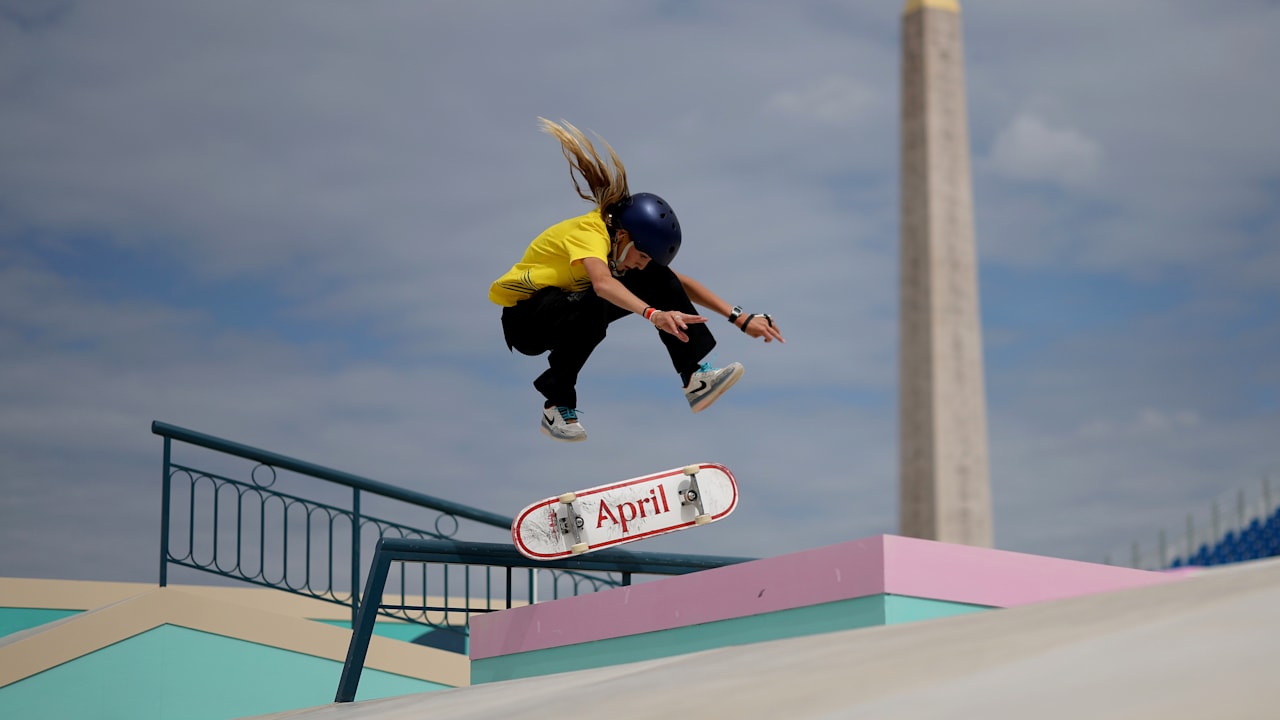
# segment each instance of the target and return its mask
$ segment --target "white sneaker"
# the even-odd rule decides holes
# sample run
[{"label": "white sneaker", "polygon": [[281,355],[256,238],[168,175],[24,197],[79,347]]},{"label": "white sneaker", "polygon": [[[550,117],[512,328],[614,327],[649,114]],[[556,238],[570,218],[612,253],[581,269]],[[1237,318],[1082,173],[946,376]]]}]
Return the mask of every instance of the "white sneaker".
[{"label": "white sneaker", "polygon": [[683,390],[693,412],[697,413],[707,408],[718,399],[721,395],[741,378],[745,370],[741,363],[735,362],[723,368],[717,369],[704,361]]},{"label": "white sneaker", "polygon": [[586,440],[586,433],[584,427],[578,422],[576,409],[560,406],[553,408],[544,408],[542,415],[541,432],[558,441],[573,442]]}]

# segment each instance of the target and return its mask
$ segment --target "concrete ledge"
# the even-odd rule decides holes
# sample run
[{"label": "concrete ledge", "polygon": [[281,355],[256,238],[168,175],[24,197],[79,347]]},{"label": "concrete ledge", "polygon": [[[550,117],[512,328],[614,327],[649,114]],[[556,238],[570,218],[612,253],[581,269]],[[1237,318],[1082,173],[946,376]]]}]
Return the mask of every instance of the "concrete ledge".
[{"label": "concrete ledge", "polygon": [[[0,607],[76,610],[91,610],[157,589],[156,583],[140,583],[24,578],[0,578]],[[171,584],[167,587],[211,600],[230,603],[293,617],[317,620],[350,621],[351,609],[344,605],[269,588],[242,585],[218,586]],[[462,606],[464,600],[432,596],[425,599],[419,596],[405,596],[405,605]],[[443,614],[428,615],[430,620],[444,624]],[[400,600],[398,594],[388,592],[386,598]],[[380,618],[379,622],[392,623],[396,621]]]},{"label": "concrete ledge", "polygon": [[471,659],[476,660],[654,632],[877,595],[894,595],[989,607],[1006,607],[1175,581],[1179,576],[887,535],[883,535],[807,551],[709,570],[672,578],[473,617],[471,623]]}]

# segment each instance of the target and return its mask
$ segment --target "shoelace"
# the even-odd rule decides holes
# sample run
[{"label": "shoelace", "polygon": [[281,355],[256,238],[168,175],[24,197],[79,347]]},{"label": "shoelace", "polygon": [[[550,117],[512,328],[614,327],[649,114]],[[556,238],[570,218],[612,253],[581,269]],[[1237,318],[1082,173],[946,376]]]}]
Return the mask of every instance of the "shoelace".
[{"label": "shoelace", "polygon": [[689,382],[685,384],[685,392],[691,392],[690,387],[693,383],[693,378],[699,375],[703,375],[716,372],[716,368],[709,362],[704,361],[700,363],[698,369],[692,374],[691,374]]},{"label": "shoelace", "polygon": [[563,419],[568,423],[576,422],[579,411],[574,408],[570,408],[562,406],[557,406],[557,410]]},{"label": "shoelace", "polygon": [[713,373],[719,371],[721,368],[716,367],[714,363],[718,360],[719,349],[711,351],[713,352],[707,356],[705,360],[701,362],[696,373]]}]

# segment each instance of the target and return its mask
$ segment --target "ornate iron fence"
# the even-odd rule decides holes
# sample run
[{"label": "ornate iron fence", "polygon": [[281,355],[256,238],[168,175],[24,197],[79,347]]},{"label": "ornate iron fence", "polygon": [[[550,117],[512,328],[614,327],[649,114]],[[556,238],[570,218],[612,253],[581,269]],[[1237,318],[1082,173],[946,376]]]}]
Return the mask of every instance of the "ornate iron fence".
[{"label": "ornate iron fence", "polygon": [[[349,606],[353,623],[360,606],[361,568],[371,561],[375,544],[384,537],[408,540],[450,540],[465,527],[469,535],[501,537],[510,531],[511,518],[161,422],[152,422],[152,433],[163,437],[163,482],[159,585],[167,585],[171,565]],[[379,610],[383,616],[435,627],[465,627],[470,614],[538,600],[538,574],[532,567],[514,573],[515,565],[498,568],[482,564],[451,563],[402,566],[399,575],[389,578],[387,592],[399,594],[400,602]],[[548,580],[552,598],[622,585],[621,571],[604,570],[592,574],[554,570]],[[185,453],[200,455],[199,460],[175,462],[174,443],[183,443]],[[425,509],[430,530],[412,526],[409,519],[386,517],[397,512],[419,521]]]}]

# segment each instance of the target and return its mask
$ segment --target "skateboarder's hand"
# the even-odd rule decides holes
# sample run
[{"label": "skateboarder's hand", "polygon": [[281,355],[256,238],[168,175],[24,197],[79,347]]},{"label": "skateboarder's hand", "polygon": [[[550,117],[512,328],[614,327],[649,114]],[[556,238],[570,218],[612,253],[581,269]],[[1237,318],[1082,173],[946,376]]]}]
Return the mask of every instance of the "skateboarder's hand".
[{"label": "skateboarder's hand", "polygon": [[740,326],[743,332],[754,338],[762,338],[767,342],[777,341],[785,343],[785,341],[772,317],[767,314],[751,314]]},{"label": "skateboarder's hand", "polygon": [[703,316],[683,313],[678,311],[659,311],[650,318],[651,322],[660,330],[673,335],[683,342],[688,342],[688,335],[684,332],[690,324],[703,324],[707,322],[707,318]]}]

